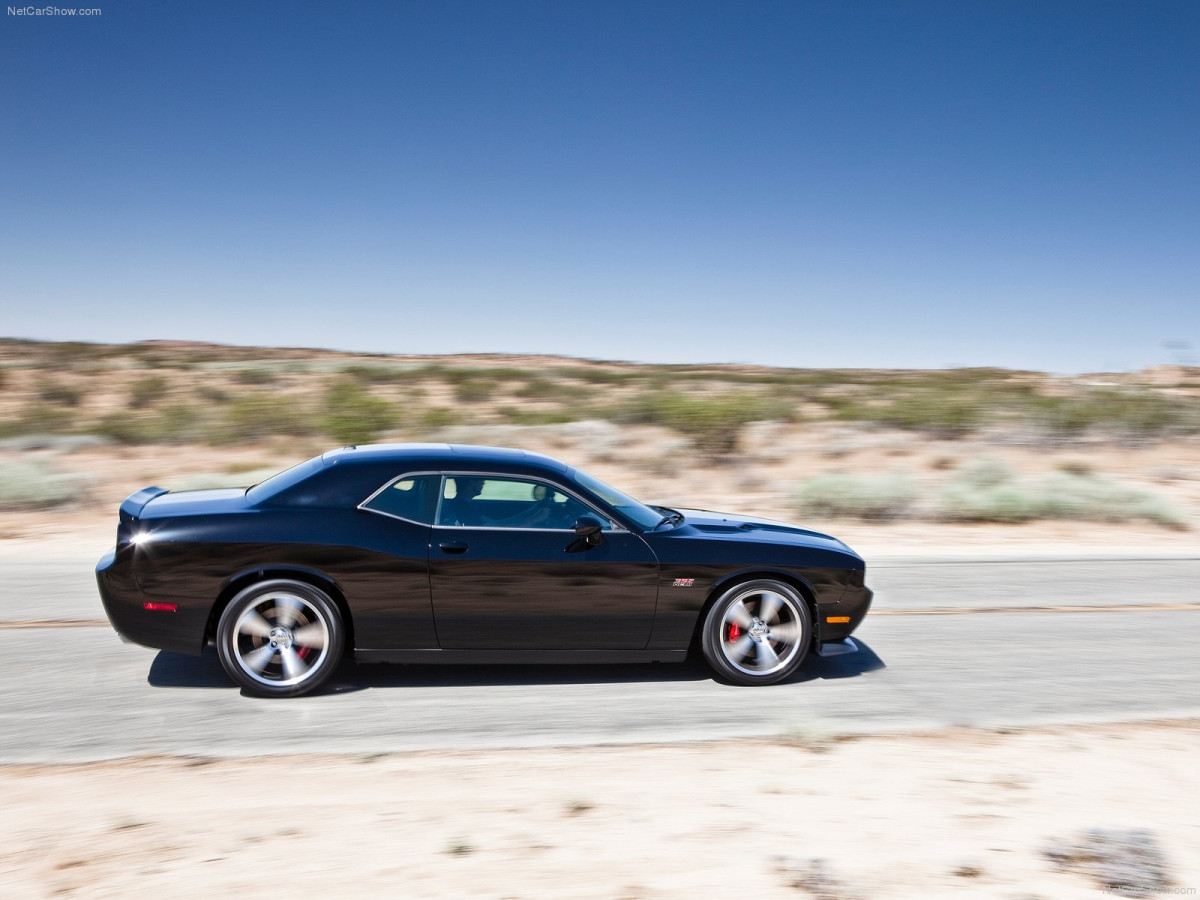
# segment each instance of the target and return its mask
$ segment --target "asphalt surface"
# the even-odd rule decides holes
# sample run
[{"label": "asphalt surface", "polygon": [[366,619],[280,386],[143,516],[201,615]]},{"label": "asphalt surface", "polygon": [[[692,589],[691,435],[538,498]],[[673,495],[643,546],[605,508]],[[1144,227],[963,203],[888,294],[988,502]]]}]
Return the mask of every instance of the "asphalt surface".
[{"label": "asphalt surface", "polygon": [[378,753],[410,750],[775,737],[811,740],[834,734],[975,725],[1001,727],[1048,723],[1200,716],[1200,558],[888,563],[871,567],[867,581],[877,592],[876,608],[856,634],[861,652],[836,658],[811,658],[789,683],[751,690],[717,683],[702,663],[675,665],[507,667],[343,666],[328,690],[317,696],[281,701],[246,697],[227,680],[213,652],[190,657],[121,644],[110,629],[92,624],[103,617],[91,575],[92,560],[0,558],[6,587],[0,602],[0,762],[84,761],[147,754],[230,756],[289,753]]}]

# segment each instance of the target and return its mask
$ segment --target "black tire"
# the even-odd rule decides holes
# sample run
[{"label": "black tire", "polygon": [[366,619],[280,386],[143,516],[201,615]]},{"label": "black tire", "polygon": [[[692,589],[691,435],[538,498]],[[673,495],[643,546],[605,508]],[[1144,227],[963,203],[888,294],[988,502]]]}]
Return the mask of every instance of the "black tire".
[{"label": "black tire", "polygon": [[739,583],[726,589],[711,606],[702,625],[701,647],[708,664],[723,679],[742,685],[765,685],[779,682],[793,674],[802,663],[812,642],[812,624],[808,604],[796,589],[784,582],[772,579],[761,579]]},{"label": "black tire", "polygon": [[230,602],[220,617],[216,642],[221,663],[229,676],[248,693],[266,697],[295,697],[314,691],[332,675],[341,660],[344,641],[344,631],[338,607],[326,593],[307,583],[284,579],[275,579],[257,583],[242,590]]}]

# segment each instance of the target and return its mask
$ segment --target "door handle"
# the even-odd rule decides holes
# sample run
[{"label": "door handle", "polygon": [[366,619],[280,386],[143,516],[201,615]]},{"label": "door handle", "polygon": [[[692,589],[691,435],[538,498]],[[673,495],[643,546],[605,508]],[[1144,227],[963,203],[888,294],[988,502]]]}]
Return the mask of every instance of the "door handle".
[{"label": "door handle", "polygon": [[437,546],[444,552],[450,554],[460,554],[464,552],[468,549],[468,544],[464,542],[455,541],[451,542],[442,542]]}]

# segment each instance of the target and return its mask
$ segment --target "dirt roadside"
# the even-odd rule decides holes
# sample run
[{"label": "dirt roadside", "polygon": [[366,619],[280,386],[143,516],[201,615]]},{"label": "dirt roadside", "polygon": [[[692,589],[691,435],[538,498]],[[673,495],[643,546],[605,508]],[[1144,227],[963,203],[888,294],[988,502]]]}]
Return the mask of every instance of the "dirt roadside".
[{"label": "dirt roadside", "polygon": [[[13,766],[0,769],[0,895],[11,897],[277,896],[283,891],[311,896],[557,898],[691,898],[705,896],[868,898],[954,897],[1077,898],[1104,896],[1101,886],[1084,872],[1060,871],[1043,854],[1047,846],[1093,828],[1149,830],[1164,854],[1171,882],[1157,894],[1200,889],[1200,822],[1194,811],[1200,792],[1200,721],[1044,728],[1002,732],[972,730],[834,740],[810,736],[789,741],[233,760],[143,759],[77,766]],[[1131,877],[1140,877],[1135,859],[1124,864]]]}]

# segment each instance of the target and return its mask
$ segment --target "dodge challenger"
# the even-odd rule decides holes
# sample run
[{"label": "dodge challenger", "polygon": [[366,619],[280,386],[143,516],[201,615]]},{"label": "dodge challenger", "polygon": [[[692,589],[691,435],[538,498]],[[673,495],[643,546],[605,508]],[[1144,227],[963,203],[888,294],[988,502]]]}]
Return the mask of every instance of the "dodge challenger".
[{"label": "dodge challenger", "polygon": [[394,444],[345,447],[324,453],[247,489],[175,492],[148,486],[121,502],[115,545],[96,566],[99,591],[110,622],[122,638],[151,648],[196,654],[213,645],[228,676],[250,694],[295,697],[318,689],[348,653],[360,661],[404,663],[547,663],[681,661],[695,648],[723,681],[764,686],[792,676],[810,652],[827,656],[857,650],[850,636],[868,611],[873,593],[864,585],[864,561],[841,541],[822,533],[771,520],[701,510],[647,505],[561,461],[521,450],[442,444]]}]

